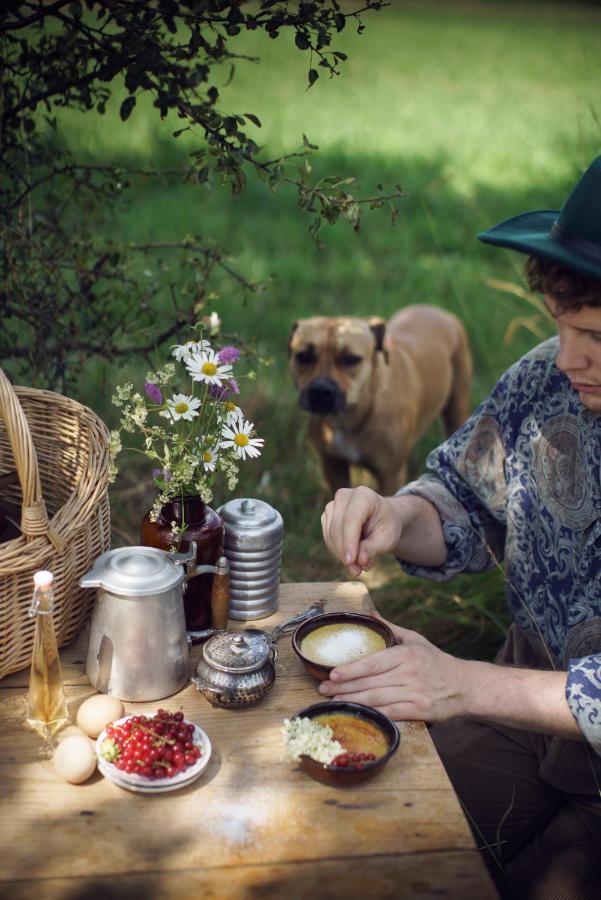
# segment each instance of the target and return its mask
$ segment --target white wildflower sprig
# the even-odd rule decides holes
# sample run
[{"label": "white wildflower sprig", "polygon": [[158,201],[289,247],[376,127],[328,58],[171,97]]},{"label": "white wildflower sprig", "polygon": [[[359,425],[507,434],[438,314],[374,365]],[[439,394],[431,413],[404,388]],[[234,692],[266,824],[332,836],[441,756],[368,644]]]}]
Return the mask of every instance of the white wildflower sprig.
[{"label": "white wildflower sprig", "polygon": [[[170,348],[173,361],[146,373],[142,394],[129,382],[115,388],[113,402],[121,411],[120,427],[111,434],[112,475],[116,474],[115,458],[124,450],[137,450],[153,462],[153,480],[158,492],[150,518],[156,518],[164,506],[175,497],[197,495],[207,503],[211,502],[215,480],[223,477],[229,490],[234,490],[238,481],[240,462],[259,457],[264,441],[256,435],[253,423],[246,419],[238,400],[240,378],[254,377],[254,373],[241,374],[233,372],[240,356],[240,350],[231,344],[218,348],[211,342],[222,326],[216,312],[198,324],[199,336]],[[123,432],[140,435],[140,447],[122,447]]]}]

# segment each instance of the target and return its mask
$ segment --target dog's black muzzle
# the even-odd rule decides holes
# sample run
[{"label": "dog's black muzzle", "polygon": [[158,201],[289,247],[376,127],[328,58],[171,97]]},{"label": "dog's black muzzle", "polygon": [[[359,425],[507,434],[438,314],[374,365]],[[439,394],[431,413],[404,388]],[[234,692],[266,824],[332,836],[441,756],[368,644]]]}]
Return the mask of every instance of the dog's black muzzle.
[{"label": "dog's black muzzle", "polygon": [[342,412],[346,404],[346,398],[344,393],[333,379],[325,377],[319,377],[314,379],[301,391],[299,399],[301,408],[312,413],[320,415],[330,415]]}]

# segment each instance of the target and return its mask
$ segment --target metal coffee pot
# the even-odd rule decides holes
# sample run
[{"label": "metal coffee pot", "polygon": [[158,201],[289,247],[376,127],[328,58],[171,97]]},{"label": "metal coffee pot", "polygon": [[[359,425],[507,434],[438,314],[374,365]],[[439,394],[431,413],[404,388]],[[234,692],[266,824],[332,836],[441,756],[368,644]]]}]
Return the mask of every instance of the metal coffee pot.
[{"label": "metal coffee pot", "polygon": [[123,547],[106,552],[97,558],[92,569],[79,580],[82,587],[98,589],[92,620],[86,668],[90,683],[99,691],[130,701],[153,701],[169,696],[182,688],[189,678],[189,655],[183,604],[183,583],[186,576],[184,565],[188,564],[188,577],[194,574],[193,564],[196,554],[196,546],[193,542],[186,553],[172,553],[145,546]]}]

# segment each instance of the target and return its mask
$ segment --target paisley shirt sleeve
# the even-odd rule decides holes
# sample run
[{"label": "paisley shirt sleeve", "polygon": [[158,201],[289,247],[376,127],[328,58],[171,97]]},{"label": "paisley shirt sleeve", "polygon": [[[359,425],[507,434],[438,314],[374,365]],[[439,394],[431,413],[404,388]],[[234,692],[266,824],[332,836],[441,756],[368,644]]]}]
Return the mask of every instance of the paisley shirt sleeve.
[{"label": "paisley shirt sleeve", "polygon": [[427,461],[427,474],[402,488],[397,494],[411,494],[420,496],[432,503],[438,512],[448,553],[445,563],[440,568],[417,566],[399,559],[399,563],[408,574],[440,581],[450,579],[460,572],[479,573],[492,568],[497,560],[503,560],[506,529],[506,483],[504,469],[505,458],[503,414],[510,376],[507,372],[488,398],[473,414],[463,427],[448,440],[430,454]]},{"label": "paisley shirt sleeve", "polygon": [[601,755],[601,654],[597,654],[578,659],[570,659],[568,667],[568,674],[566,690],[566,698],[570,709],[586,741],[590,744],[597,754]]}]

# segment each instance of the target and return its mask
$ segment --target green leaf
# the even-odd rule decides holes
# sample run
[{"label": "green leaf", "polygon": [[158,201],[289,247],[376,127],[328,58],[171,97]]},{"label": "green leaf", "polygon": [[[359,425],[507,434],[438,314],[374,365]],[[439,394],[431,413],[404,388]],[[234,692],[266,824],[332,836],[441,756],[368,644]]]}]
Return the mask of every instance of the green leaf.
[{"label": "green leaf", "polygon": [[255,115],[251,113],[247,113],[246,112],[245,117],[258,127],[260,128],[261,127],[261,123],[258,117]]},{"label": "green leaf", "polygon": [[129,117],[136,103],[136,99],[135,96],[130,96],[125,99],[121,105],[120,110],[120,117],[122,121],[126,121]]},{"label": "green leaf", "polygon": [[302,31],[298,31],[295,36],[295,44],[298,49],[305,50],[310,48],[310,43],[306,34]]},{"label": "green leaf", "polygon": [[310,87],[315,83],[319,76],[319,75],[316,69],[312,68],[308,70],[308,75],[309,87]]}]

